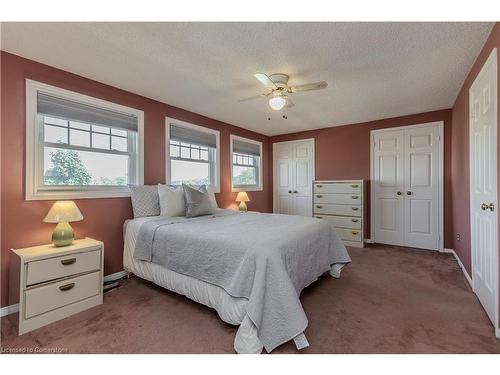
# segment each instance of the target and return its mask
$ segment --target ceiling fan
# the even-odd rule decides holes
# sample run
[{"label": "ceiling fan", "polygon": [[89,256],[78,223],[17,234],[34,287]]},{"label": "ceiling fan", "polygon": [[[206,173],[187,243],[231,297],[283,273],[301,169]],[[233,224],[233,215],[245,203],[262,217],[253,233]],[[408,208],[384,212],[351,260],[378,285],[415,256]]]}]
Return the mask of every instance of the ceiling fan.
[{"label": "ceiling fan", "polygon": [[288,86],[289,75],[280,73],[276,73],[269,76],[263,73],[257,73],[253,75],[256,79],[270,90],[266,93],[249,97],[238,101],[241,102],[261,98],[269,98],[269,106],[274,110],[281,110],[285,105],[289,108],[294,106],[289,94],[293,94],[308,91],[324,89],[328,86],[327,82],[323,81],[293,86]]}]

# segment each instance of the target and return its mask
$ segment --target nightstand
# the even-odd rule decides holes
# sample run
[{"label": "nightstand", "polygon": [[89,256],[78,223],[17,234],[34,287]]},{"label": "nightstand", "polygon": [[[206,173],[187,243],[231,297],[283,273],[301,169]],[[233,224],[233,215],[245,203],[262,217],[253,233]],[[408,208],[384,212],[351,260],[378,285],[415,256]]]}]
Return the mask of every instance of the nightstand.
[{"label": "nightstand", "polygon": [[18,334],[21,335],[40,327],[103,303],[103,268],[104,246],[102,242],[89,238],[79,240],[75,240],[72,245],[61,247],[56,247],[51,244],[20,249],[13,249],[10,273],[10,304],[19,303],[19,313],[11,315],[18,327]]}]

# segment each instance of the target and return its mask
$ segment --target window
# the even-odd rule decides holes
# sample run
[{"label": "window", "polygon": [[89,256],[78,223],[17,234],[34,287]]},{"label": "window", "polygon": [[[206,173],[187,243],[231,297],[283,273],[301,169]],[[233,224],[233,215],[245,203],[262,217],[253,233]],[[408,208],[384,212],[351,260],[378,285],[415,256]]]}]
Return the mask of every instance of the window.
[{"label": "window", "polygon": [[215,192],[219,192],[219,132],[211,129],[202,127],[176,120],[166,118],[166,168],[167,184],[178,185],[182,183],[194,185],[208,185],[212,186]]},{"label": "window", "polygon": [[232,191],[255,191],[262,190],[262,142],[252,140],[232,135],[231,136],[231,147],[232,169]]},{"label": "window", "polygon": [[128,185],[143,184],[142,142],[143,112],[137,110],[33,81],[27,79],[26,84],[27,105],[26,140],[26,199],[62,199],[97,198],[127,196],[130,194]]}]

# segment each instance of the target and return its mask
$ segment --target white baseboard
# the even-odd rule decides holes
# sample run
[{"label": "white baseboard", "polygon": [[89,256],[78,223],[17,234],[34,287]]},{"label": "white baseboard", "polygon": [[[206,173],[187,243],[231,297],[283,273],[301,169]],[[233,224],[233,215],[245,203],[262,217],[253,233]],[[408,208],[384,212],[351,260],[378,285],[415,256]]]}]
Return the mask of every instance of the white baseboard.
[{"label": "white baseboard", "polygon": [[0,317],[3,317],[13,313],[15,313],[19,311],[19,304],[17,303],[15,304],[3,307],[0,310]]},{"label": "white baseboard", "polygon": [[370,238],[365,238],[364,241],[366,243],[372,244],[375,242]]},{"label": "white baseboard", "polygon": [[[0,311],[0,317],[6,316],[10,314],[15,313],[19,311],[19,304],[12,304],[14,305],[9,305],[1,308]],[[124,270],[108,275],[104,276],[103,280],[106,282],[117,280],[122,278],[128,275],[128,272]]]},{"label": "white baseboard", "polygon": [[471,288],[473,288],[472,281],[471,277],[470,276],[464,266],[460,259],[456,253],[453,249],[444,248],[444,249],[439,252],[445,253],[452,254],[456,260],[462,270],[464,275],[468,282]]},{"label": "white baseboard", "polygon": [[495,328],[495,334],[498,340],[499,339],[500,341],[500,328]]}]

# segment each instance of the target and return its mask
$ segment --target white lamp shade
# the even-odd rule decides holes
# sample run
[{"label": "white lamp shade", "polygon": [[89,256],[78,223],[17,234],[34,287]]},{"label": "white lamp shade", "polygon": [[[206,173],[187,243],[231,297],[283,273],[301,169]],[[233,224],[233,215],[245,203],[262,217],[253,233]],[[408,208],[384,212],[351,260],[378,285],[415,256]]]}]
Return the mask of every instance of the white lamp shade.
[{"label": "white lamp shade", "polygon": [[236,199],[236,202],[249,202],[250,200],[246,192],[238,192]]},{"label": "white lamp shade", "polygon": [[53,223],[70,222],[83,220],[83,216],[77,206],[73,201],[56,201],[51,208],[46,216],[43,221],[47,223]]}]

